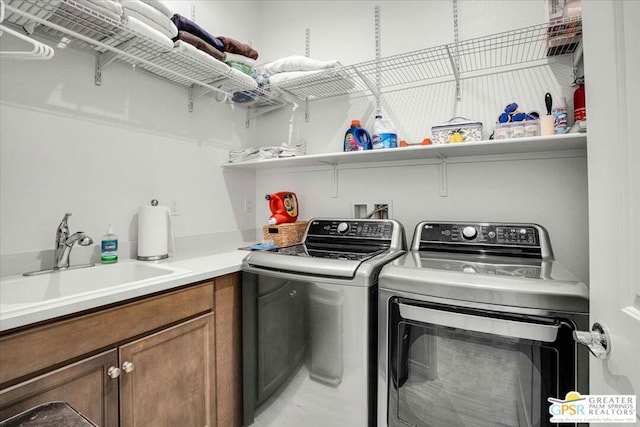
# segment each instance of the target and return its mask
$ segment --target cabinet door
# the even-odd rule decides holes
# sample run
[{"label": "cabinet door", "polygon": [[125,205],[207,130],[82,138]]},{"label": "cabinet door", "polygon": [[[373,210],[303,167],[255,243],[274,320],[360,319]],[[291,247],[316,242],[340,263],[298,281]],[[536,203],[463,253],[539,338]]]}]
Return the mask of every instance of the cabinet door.
[{"label": "cabinet door", "polygon": [[120,360],[122,369],[120,395],[121,427],[153,426],[158,427],[190,427],[215,426],[215,371],[214,314],[210,313],[120,347]]},{"label": "cabinet door", "polygon": [[110,378],[107,373],[110,367],[117,367],[117,351],[114,349],[85,359],[0,391],[0,421],[8,418],[40,404],[53,401],[62,401],[67,403],[91,420],[102,427],[118,427],[118,380]]}]

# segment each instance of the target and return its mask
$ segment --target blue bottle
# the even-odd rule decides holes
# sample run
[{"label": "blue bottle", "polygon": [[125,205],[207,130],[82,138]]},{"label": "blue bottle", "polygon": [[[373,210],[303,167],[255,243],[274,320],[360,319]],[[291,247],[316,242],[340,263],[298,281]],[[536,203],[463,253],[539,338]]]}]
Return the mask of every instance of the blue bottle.
[{"label": "blue bottle", "polygon": [[365,129],[361,127],[361,124],[359,120],[352,120],[350,127],[345,134],[344,143],[344,152],[353,151],[359,151],[368,150],[372,149],[372,145],[371,138],[369,134]]}]

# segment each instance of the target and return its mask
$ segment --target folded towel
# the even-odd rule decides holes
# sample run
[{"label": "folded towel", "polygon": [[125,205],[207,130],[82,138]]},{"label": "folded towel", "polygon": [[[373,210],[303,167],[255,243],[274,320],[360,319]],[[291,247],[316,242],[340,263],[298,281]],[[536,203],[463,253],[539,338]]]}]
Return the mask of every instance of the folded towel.
[{"label": "folded towel", "polygon": [[257,64],[256,60],[253,59],[246,56],[230,52],[226,52],[226,60],[229,61],[238,63],[246,65],[250,67],[254,67],[255,68]]},{"label": "folded towel", "polygon": [[123,0],[122,5],[125,16],[131,16],[141,21],[160,32],[169,38],[174,39],[178,34],[178,30],[170,19],[153,7],[139,0]]},{"label": "folded towel", "polygon": [[236,69],[232,68],[230,70],[230,74],[235,80],[248,88],[258,88],[258,84],[255,79],[241,71]]},{"label": "folded towel", "polygon": [[224,51],[233,53],[243,55],[250,58],[254,60],[258,58],[258,52],[250,46],[244,43],[238,41],[232,38],[223,36],[217,37],[223,42],[224,46]]},{"label": "folded towel", "polygon": [[[162,33],[156,30],[150,26],[132,16],[126,16],[122,21],[129,29],[133,31],[141,34],[151,39],[160,44],[162,49],[167,52],[173,50],[173,42]],[[154,52],[153,55],[157,55]]]},{"label": "folded towel", "polygon": [[166,1],[160,0],[140,0],[147,4],[153,7],[162,13],[168,18],[170,18],[173,16],[174,12],[170,6],[168,5]]},{"label": "folded towel", "polygon": [[206,42],[220,51],[223,52],[225,51],[223,42],[212,35],[194,22],[178,14],[174,14],[171,19],[175,25],[179,30],[185,31],[194,35],[200,38]]},{"label": "folded towel", "polygon": [[229,65],[231,68],[236,69],[254,78],[255,79],[257,75],[257,73],[255,69],[244,64],[232,61],[226,61],[227,65]]},{"label": "folded towel", "polygon": [[316,74],[321,73],[325,70],[313,70],[311,71],[296,71],[284,72],[273,74],[269,76],[269,83],[273,85],[281,84],[298,78],[310,76]]},{"label": "folded towel", "polygon": [[340,66],[340,63],[336,60],[323,61],[310,58],[303,56],[295,56],[284,57],[264,65],[264,71],[272,75],[282,72],[301,71],[308,71],[334,68]]},{"label": "folded towel", "polygon": [[280,146],[271,146],[259,148],[233,149],[229,151],[229,162],[232,163],[247,161],[284,157],[303,156],[306,152],[306,141],[301,141],[300,143],[291,145],[283,142]]},{"label": "folded towel", "polygon": [[200,61],[205,62],[214,69],[217,73],[222,74],[226,74],[230,73],[230,67],[226,64],[214,58],[208,54],[198,49],[194,46],[186,42],[181,40],[177,40],[174,45],[175,49]]},{"label": "folded towel", "polygon": [[200,38],[192,34],[185,31],[179,30],[178,33],[178,40],[181,40],[210,55],[214,58],[220,61],[226,61],[226,54],[220,51],[206,42]]},{"label": "folded towel", "polygon": [[119,20],[123,14],[123,10],[121,4],[114,1],[108,0],[75,0],[76,3],[84,6],[94,10],[110,18],[115,20]]}]

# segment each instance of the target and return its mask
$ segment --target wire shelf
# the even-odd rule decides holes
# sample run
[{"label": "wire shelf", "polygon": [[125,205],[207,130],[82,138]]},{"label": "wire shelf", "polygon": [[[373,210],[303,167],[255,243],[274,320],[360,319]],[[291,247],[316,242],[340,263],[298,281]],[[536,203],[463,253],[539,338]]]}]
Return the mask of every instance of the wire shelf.
[{"label": "wire shelf", "polygon": [[253,100],[245,105],[253,107],[278,107],[287,103],[281,92],[302,100],[317,100],[346,95],[372,95],[377,97],[386,92],[463,79],[531,66],[538,62],[547,63],[550,57],[574,53],[581,46],[582,30],[582,17],[576,17],[400,54],[320,72],[261,88],[239,78],[229,70],[222,70],[205,61],[164,44],[128,27],[119,19],[112,18],[73,0],[8,0],[6,21],[25,28],[37,23],[35,31],[59,42],[83,49],[91,49],[143,68],[153,74],[184,86],[200,86],[209,91],[223,92],[232,100],[235,93],[248,94]]},{"label": "wire shelf", "polygon": [[[574,53],[580,44],[582,36],[582,25],[581,16],[568,19],[546,23],[515,30],[386,57],[340,68],[335,71],[318,74],[293,80],[277,86],[286,90],[295,96],[312,100],[334,97],[339,95],[364,93],[375,95],[388,91],[432,84],[448,80],[457,80],[487,74],[527,67],[537,62],[547,63],[550,57]],[[337,76],[342,76],[346,82],[340,83]]]},{"label": "wire shelf", "polygon": [[162,43],[128,26],[121,20],[107,16],[94,9],[72,0],[8,0],[6,21],[22,27],[27,30],[36,23],[32,31],[63,44],[82,49],[94,49],[97,53],[110,55],[109,59],[117,59],[145,69],[155,75],[184,86],[200,86],[209,91],[222,92],[231,100],[236,92],[249,93],[254,100],[248,103],[252,108],[285,105],[279,93],[258,87],[235,76],[227,65],[215,66],[205,60],[185,53],[179,49],[173,48],[173,43],[167,38],[168,44]]}]

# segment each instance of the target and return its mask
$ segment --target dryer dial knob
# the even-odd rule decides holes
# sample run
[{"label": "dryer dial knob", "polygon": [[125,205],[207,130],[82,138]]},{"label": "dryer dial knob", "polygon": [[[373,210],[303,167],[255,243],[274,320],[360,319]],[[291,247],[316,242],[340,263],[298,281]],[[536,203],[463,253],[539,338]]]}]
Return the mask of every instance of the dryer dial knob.
[{"label": "dryer dial knob", "polygon": [[470,240],[474,239],[477,235],[477,230],[472,226],[467,226],[463,228],[462,233],[463,237],[468,240]]},{"label": "dryer dial knob", "polygon": [[338,224],[337,228],[337,232],[341,234],[342,234],[348,231],[349,227],[349,224],[345,222],[342,222]]}]

